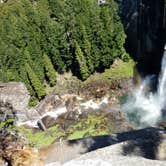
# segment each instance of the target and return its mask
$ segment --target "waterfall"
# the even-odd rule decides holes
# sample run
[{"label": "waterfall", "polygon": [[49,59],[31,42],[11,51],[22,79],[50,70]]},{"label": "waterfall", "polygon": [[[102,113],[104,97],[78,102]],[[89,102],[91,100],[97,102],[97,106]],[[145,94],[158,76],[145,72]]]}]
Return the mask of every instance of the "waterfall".
[{"label": "waterfall", "polygon": [[141,127],[151,126],[155,126],[163,117],[166,113],[165,109],[166,105],[166,45],[165,45],[163,57],[162,59],[161,70],[158,80],[158,87],[156,92],[154,93],[152,92],[148,89],[152,83],[156,76],[155,75],[151,75],[147,76],[139,87],[133,91],[133,93],[128,97],[128,101],[122,106],[122,108],[126,113],[126,115],[129,121],[138,126]]},{"label": "waterfall", "polygon": [[158,88],[157,95],[159,99],[160,104],[163,108],[165,106],[166,94],[166,44],[165,46],[164,53],[163,57],[162,62],[161,72],[159,78],[159,84]]}]

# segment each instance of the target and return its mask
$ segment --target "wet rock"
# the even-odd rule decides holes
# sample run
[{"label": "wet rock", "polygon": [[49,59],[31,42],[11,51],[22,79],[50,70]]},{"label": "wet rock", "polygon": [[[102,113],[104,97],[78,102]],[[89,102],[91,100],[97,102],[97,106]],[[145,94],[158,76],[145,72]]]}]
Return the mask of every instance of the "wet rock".
[{"label": "wet rock", "polygon": [[75,112],[71,111],[73,112],[68,112],[60,115],[56,120],[56,124],[57,124],[63,129],[67,129],[70,125],[75,124],[78,120],[80,115],[78,114],[80,113]]},{"label": "wet rock", "polygon": [[166,119],[164,119],[158,123],[158,126],[162,128],[166,129]]},{"label": "wet rock", "polygon": [[133,87],[133,78],[126,78],[121,80],[120,79],[120,84],[118,86],[119,88],[127,91],[131,90]]},{"label": "wet rock", "polygon": [[45,127],[48,128],[54,126],[56,123],[56,119],[48,115],[46,116],[45,116],[41,119],[42,120],[37,122],[37,123],[40,129],[43,129],[43,126],[41,126],[41,121]]}]

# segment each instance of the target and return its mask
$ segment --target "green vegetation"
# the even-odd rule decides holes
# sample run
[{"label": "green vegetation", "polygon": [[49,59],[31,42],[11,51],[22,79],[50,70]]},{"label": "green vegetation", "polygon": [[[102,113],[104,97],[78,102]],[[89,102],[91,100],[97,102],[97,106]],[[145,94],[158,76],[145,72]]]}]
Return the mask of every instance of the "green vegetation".
[{"label": "green vegetation", "polygon": [[111,118],[109,122],[108,119],[106,117],[106,113],[100,113],[100,115],[90,114],[88,115],[87,119],[82,119],[77,123],[69,128],[70,134],[68,137],[68,139],[72,140],[73,139],[87,137],[91,136],[104,135],[108,134],[112,131],[111,120]]},{"label": "green vegetation", "polygon": [[33,71],[29,65],[27,64],[26,63],[25,67],[28,77],[29,80],[32,86],[32,89],[33,87],[35,91],[38,98],[41,99],[45,94],[45,88],[44,87],[37,76]]},{"label": "green vegetation", "polygon": [[13,118],[9,118],[5,121],[0,121],[0,129],[4,129],[8,128],[9,129],[13,129],[14,127],[13,123],[14,125],[14,119]]},{"label": "green vegetation", "polygon": [[52,143],[54,141],[59,141],[60,138],[63,138],[65,140],[69,140],[86,137],[92,136],[103,135],[109,134],[112,130],[113,132],[113,126],[112,124],[110,115],[108,113],[100,112],[92,114],[94,113],[89,114],[83,118],[79,118],[78,121],[77,121],[72,124],[68,125],[66,129],[64,129],[59,125],[58,124],[52,127],[51,127],[46,131],[34,131],[31,129],[30,129],[23,127],[17,127],[17,129],[28,141],[31,144],[38,147],[48,145]]},{"label": "green vegetation", "polygon": [[104,73],[103,74],[103,78],[118,80],[118,79],[132,77],[133,75],[133,68],[135,63],[132,60],[128,62],[124,62],[120,60],[119,61],[117,60],[114,65],[116,66],[112,66],[110,69],[106,69]]},{"label": "green vegetation", "polygon": [[55,127],[51,127],[47,132],[41,131],[39,131],[35,133],[33,133],[32,129],[30,129],[22,127],[17,127],[17,129],[21,135],[23,135],[27,139],[30,144],[36,147],[36,146],[39,147],[46,145],[48,145],[52,143],[56,138],[60,138],[62,134],[61,132],[58,132],[58,130],[57,126],[53,126]]},{"label": "green vegetation", "polygon": [[43,59],[43,61],[45,69],[46,75],[49,81],[50,85],[50,86],[54,86],[56,83],[56,72],[52,64],[50,59],[49,58],[46,54],[44,54]]},{"label": "green vegetation", "polygon": [[123,79],[124,78],[128,78],[133,76],[133,68],[135,64],[133,60],[131,60],[127,62],[125,62],[119,59],[119,60],[117,59],[112,66],[108,69],[107,69],[102,73],[96,73],[89,77],[85,83],[89,83],[95,81],[101,81],[106,83],[106,82],[110,84],[114,82],[115,81],[119,81]]},{"label": "green vegetation", "polygon": [[25,0],[10,0],[5,3],[0,3],[0,81],[6,82],[11,81],[21,81],[25,83],[34,99],[41,99],[45,94],[44,82],[47,82],[49,86],[54,86],[56,83],[56,72],[61,73],[68,71],[72,71],[74,75],[83,80],[87,79],[92,74],[96,71],[100,71],[110,66],[117,57],[127,61],[129,57],[127,56],[123,46],[125,39],[124,30],[117,12],[118,8],[116,3],[112,0],[107,0],[107,3],[103,5],[98,5],[96,0],[39,0],[35,1]]},{"label": "green vegetation", "polygon": [[79,72],[82,79],[83,80],[87,79],[89,75],[88,72],[88,68],[86,64],[86,60],[84,56],[82,51],[81,50],[81,49],[76,41],[75,42],[75,48],[76,62],[78,65]]}]

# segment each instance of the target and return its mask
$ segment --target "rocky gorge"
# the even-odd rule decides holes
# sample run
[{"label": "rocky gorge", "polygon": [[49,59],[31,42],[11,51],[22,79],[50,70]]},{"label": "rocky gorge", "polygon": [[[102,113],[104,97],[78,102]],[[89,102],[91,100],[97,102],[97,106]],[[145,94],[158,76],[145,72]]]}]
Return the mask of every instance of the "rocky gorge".
[{"label": "rocky gorge", "polygon": [[[2,121],[1,122],[0,161],[2,166],[7,165],[11,165],[16,166],[20,164],[24,166],[41,166],[45,165],[48,166],[73,165],[71,166],[78,165],[92,164],[91,165],[101,164],[110,165],[108,164],[120,165],[120,162],[117,162],[117,158],[124,162],[128,163],[128,156],[132,156],[130,163],[139,161],[148,165],[152,163],[155,165],[165,165],[165,146],[165,133],[164,129],[150,128],[135,131],[136,127],[129,123],[126,119],[125,115],[120,106],[121,98],[123,95],[130,92],[132,85],[132,81],[131,77],[126,79],[122,79],[116,86],[114,84],[110,85],[103,82],[93,82],[93,87],[91,84],[87,84],[77,90],[66,90],[58,92],[56,90],[49,94],[34,108],[29,108],[26,101],[24,107],[22,106],[22,111],[12,103],[16,103],[18,99],[13,94],[12,102],[10,102],[11,98],[10,93],[3,93],[5,96],[5,100],[1,101],[0,108]],[[11,83],[7,84],[1,84],[1,87],[14,85],[18,88],[13,89],[13,93],[22,92],[25,96],[20,95],[20,99],[22,96],[22,101],[29,98],[26,88],[18,83]],[[162,161],[152,161],[151,159],[164,160]]]},{"label": "rocky gorge", "polygon": [[[96,73],[88,80],[83,82],[72,76],[71,73],[57,74],[57,81],[55,87],[50,87],[45,79],[46,96],[39,101],[32,108],[29,103],[34,102],[31,97],[24,83],[18,82],[0,83],[0,166],[69,166],[82,165],[93,166],[100,165],[104,166],[113,165],[118,166],[122,165],[127,166],[133,165],[158,166],[166,166],[166,122],[164,118],[160,121],[153,123],[148,119],[146,113],[156,117],[161,115],[165,118],[165,105],[162,107],[160,102],[165,94],[160,95],[159,90],[166,86],[163,67],[161,67],[161,60],[163,56],[163,50],[166,39],[165,34],[166,29],[165,24],[165,0],[152,0],[154,1],[138,0],[134,1],[130,0],[116,0],[119,4],[119,12],[127,35],[127,39],[125,44],[126,49],[137,63],[129,62],[123,62],[117,58],[111,66],[111,70],[105,69],[104,74]],[[124,103],[129,104],[129,112],[124,109]],[[146,119],[148,123],[140,125],[141,119]],[[138,122],[135,124],[131,122],[135,117]],[[134,80],[133,77],[133,66],[135,65]],[[137,83],[136,87],[132,84]],[[129,113],[130,118],[126,115]]]},{"label": "rocky gorge", "polygon": [[[4,121],[10,118],[11,120],[13,117],[13,122],[18,126],[23,126],[26,128],[31,128],[34,130],[41,130],[45,131],[49,128],[58,125],[60,129],[65,131],[71,126],[76,129],[79,128],[86,128],[89,123],[93,125],[92,129],[87,130],[87,132],[80,134],[81,138],[84,135],[88,136],[88,132],[97,133],[103,132],[100,128],[105,128],[107,132],[112,130],[119,131],[125,131],[132,128],[126,121],[120,107],[119,98],[129,90],[129,88],[132,84],[132,79],[126,79],[126,81],[124,79],[123,82],[129,81],[131,84],[125,84],[114,87],[114,85],[111,87],[107,84],[103,82],[95,82],[93,88],[91,84],[87,84],[82,88],[78,90],[66,90],[58,92],[53,92],[47,95],[36,107],[32,108],[28,108],[27,102],[23,102],[25,99],[29,100],[29,96],[27,97],[26,89],[20,89],[23,87],[19,87],[20,83],[9,83],[9,87],[13,84],[18,86],[12,93],[0,92],[5,96],[5,100],[1,100],[1,116]],[[20,97],[23,104],[20,103],[20,108],[14,105],[16,102],[19,106],[19,102],[17,98],[14,94],[21,91],[25,96],[21,98],[21,94]],[[77,123],[83,124],[86,126],[79,126]],[[1,84],[1,87],[8,86]],[[111,127],[107,130],[107,125]],[[98,126],[102,122],[102,126]],[[99,131],[94,130],[98,128]],[[21,106],[23,108],[20,110]],[[72,131],[68,132],[71,133]],[[12,100],[12,102],[9,101]],[[98,119],[95,118],[98,117]],[[85,124],[84,123],[87,120]]]}]

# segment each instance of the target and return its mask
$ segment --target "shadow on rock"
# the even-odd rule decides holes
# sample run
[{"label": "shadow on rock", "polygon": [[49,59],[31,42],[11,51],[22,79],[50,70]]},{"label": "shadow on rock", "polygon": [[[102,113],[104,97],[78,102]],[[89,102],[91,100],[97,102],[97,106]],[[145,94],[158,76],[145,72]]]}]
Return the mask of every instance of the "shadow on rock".
[{"label": "shadow on rock", "polygon": [[[40,156],[43,158],[45,163],[49,163],[57,161],[62,162],[62,163],[73,159],[79,157],[80,155],[106,147],[110,147],[109,155],[112,156],[139,156],[152,159],[157,159],[166,160],[166,131],[158,128],[147,128],[143,129],[127,132],[107,135],[99,136],[92,137],[79,139],[66,141],[55,142],[47,147],[43,147],[39,149]],[[109,146],[112,145],[114,146]]]},{"label": "shadow on rock", "polygon": [[[68,141],[68,145],[71,146],[82,143],[84,148],[86,147],[85,151],[82,153],[85,153],[96,150],[100,148],[104,148],[104,147],[119,143],[124,142],[123,146],[122,147],[122,155],[133,155],[140,156],[151,159],[166,159],[166,143],[165,141],[166,139],[166,131],[161,129],[155,128],[145,128],[145,129],[115,134],[108,135],[104,136],[99,136],[88,138],[81,139]],[[163,152],[161,153],[165,153],[165,154],[160,154],[162,150]],[[159,145],[163,144],[162,145],[162,146]]]},{"label": "shadow on rock", "polygon": [[[158,154],[165,148],[166,148],[166,144],[161,147],[160,145],[163,141],[163,135],[165,132],[158,129],[150,128],[146,128],[148,129],[145,129],[138,131],[131,133],[134,134],[134,133],[137,135],[134,139],[134,136],[127,144],[123,146],[123,155],[135,155],[140,156],[151,159],[165,159],[160,156],[164,156],[162,154]],[[133,136],[131,135],[130,135],[131,137]]]}]

